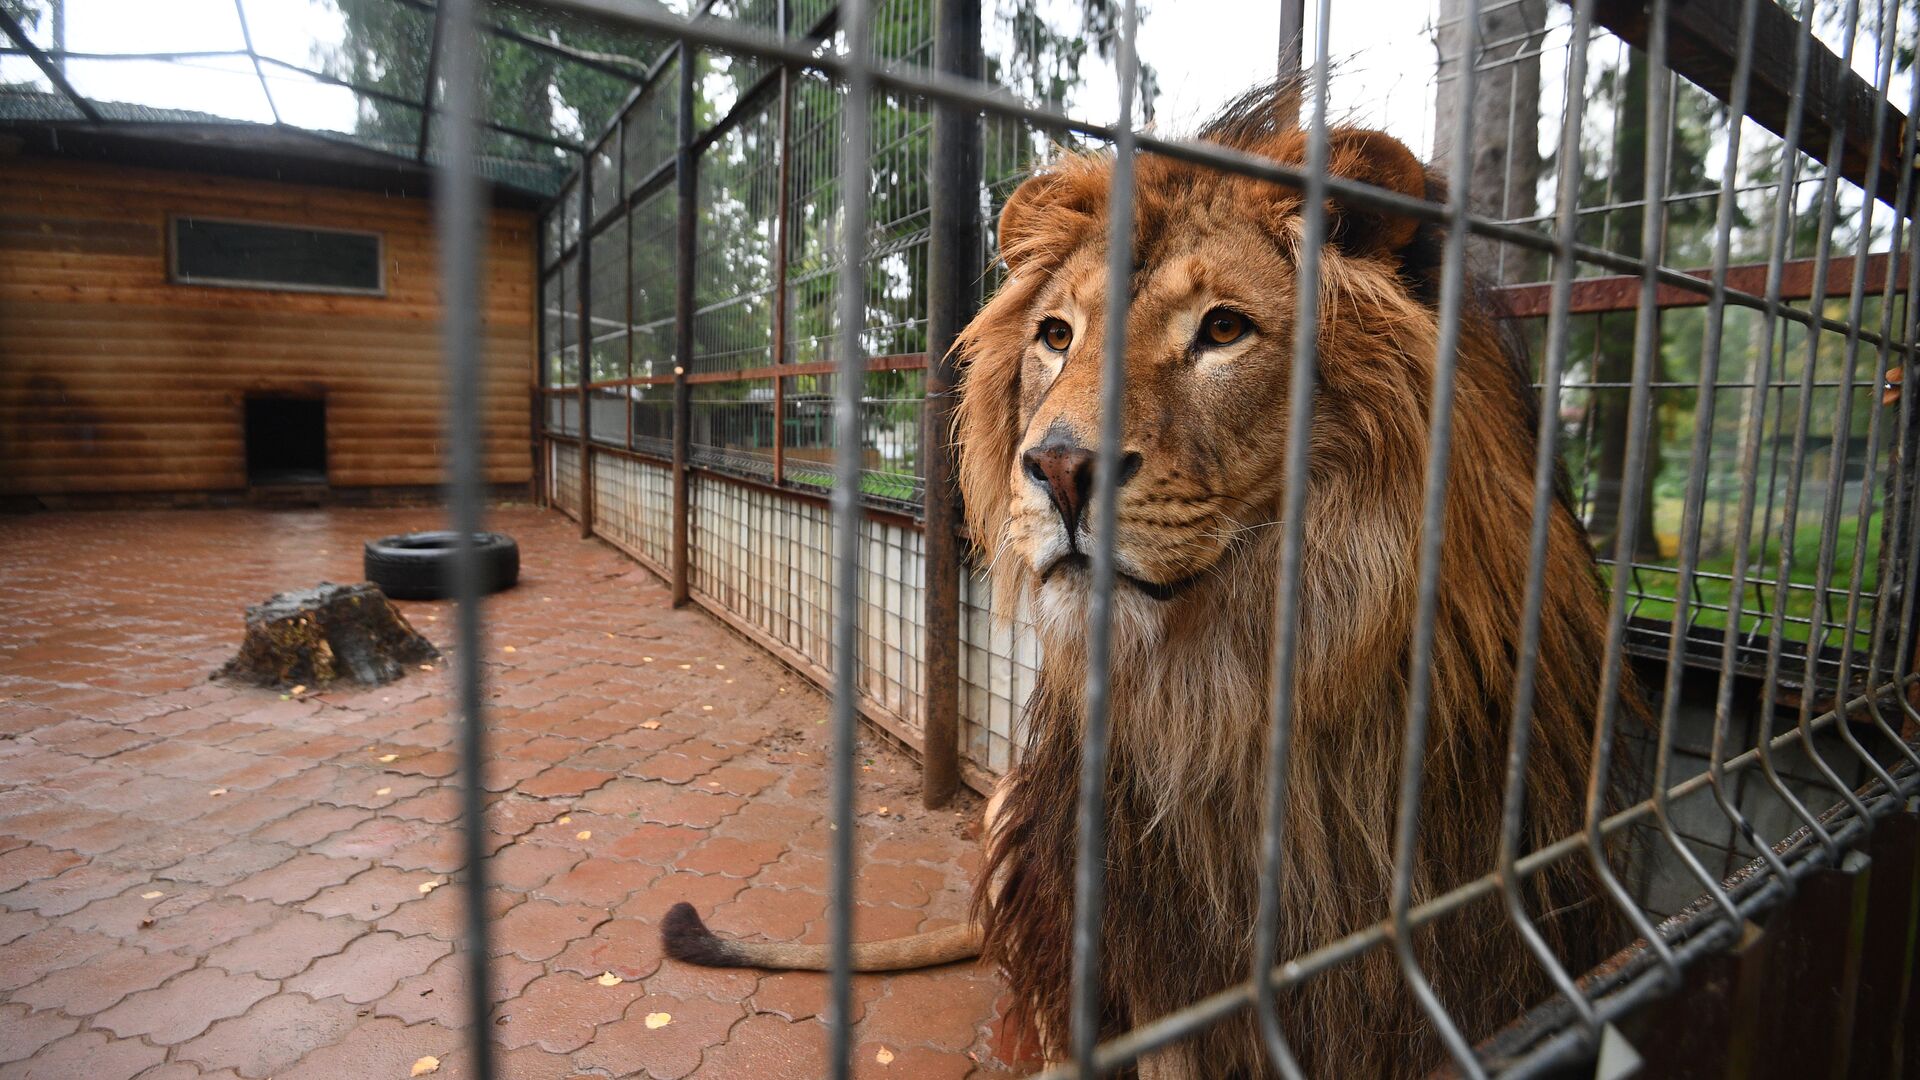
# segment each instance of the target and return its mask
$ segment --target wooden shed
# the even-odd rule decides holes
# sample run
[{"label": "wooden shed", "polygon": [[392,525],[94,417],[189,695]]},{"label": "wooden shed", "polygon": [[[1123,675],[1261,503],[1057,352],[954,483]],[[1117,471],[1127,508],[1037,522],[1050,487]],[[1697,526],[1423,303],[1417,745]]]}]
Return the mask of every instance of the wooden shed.
[{"label": "wooden shed", "polygon": [[[17,506],[63,506],[126,502],[193,503],[289,498],[393,501],[429,495],[443,479],[440,313],[429,167],[302,132],[233,123],[145,125],[60,124],[0,119],[0,502]],[[484,429],[486,479],[500,495],[526,491],[532,473],[530,393],[535,347],[535,193],[495,184],[486,257]]]}]

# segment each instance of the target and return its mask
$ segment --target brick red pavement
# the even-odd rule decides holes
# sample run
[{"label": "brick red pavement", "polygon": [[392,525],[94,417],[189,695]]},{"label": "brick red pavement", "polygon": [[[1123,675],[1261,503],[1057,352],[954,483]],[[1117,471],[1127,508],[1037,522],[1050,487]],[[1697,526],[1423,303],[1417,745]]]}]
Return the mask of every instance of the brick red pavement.
[{"label": "brick red pavement", "polygon": [[[441,1058],[440,1077],[467,1076],[459,931],[461,866],[445,665],[377,690],[286,695],[207,681],[238,641],[242,606],[280,589],[359,579],[359,542],[372,536],[438,525],[432,510],[67,512],[0,518],[0,1078],[402,1078],[421,1056]],[[656,579],[552,513],[499,508],[492,521],[522,543],[523,584],[489,603],[490,808],[496,1044],[509,1078],[817,1076],[824,1047],[824,975],[698,970],[660,957],[655,922],[674,900],[691,900],[719,930],[819,941],[825,933],[824,701],[796,677],[698,611],[673,611]],[[933,814],[919,809],[910,759],[874,740],[862,752],[860,934],[874,937],[934,928],[962,918],[977,857],[969,832],[979,804]],[[855,981],[859,1075],[929,1078],[993,1075],[998,982],[971,964]],[[452,632],[446,604],[403,604],[417,628],[444,646]]]}]

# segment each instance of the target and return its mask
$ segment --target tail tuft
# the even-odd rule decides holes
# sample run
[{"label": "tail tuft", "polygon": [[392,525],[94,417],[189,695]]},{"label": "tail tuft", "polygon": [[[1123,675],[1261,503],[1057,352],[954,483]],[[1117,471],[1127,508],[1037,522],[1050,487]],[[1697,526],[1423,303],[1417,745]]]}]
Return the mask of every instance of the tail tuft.
[{"label": "tail tuft", "polygon": [[663,946],[667,955],[677,960],[707,967],[729,967],[744,966],[744,961],[729,943],[715,936],[705,925],[691,903],[680,902],[673,905],[661,920],[660,927]]}]

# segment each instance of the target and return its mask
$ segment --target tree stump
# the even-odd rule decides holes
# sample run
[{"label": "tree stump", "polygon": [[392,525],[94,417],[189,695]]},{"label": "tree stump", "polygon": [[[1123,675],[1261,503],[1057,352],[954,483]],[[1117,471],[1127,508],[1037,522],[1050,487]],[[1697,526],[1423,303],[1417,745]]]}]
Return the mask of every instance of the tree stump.
[{"label": "tree stump", "polygon": [[254,685],[281,687],[296,685],[320,687],[342,679],[369,686],[390,682],[404,675],[410,666],[438,659],[439,651],[410,625],[375,584],[367,583],[346,585],[323,582],[315,588],[281,593],[247,609],[245,638],[237,655],[215,674]]}]

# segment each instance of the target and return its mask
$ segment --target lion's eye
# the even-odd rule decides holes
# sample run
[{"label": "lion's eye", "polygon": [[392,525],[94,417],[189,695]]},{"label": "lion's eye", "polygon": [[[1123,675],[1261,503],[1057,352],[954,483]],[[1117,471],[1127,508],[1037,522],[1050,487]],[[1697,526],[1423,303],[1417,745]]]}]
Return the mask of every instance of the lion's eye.
[{"label": "lion's eye", "polygon": [[1056,318],[1048,318],[1041,321],[1038,336],[1042,343],[1051,350],[1064,353],[1072,343],[1073,337],[1072,327],[1063,320]]},{"label": "lion's eye", "polygon": [[1203,347],[1222,346],[1231,344],[1242,338],[1250,327],[1249,321],[1239,313],[1227,308],[1214,308],[1206,313],[1202,321],[1198,344]]}]

